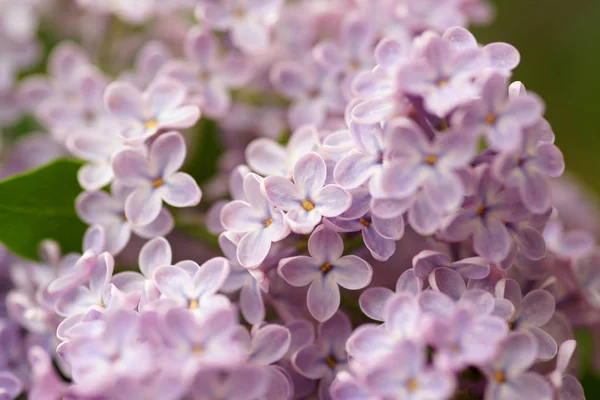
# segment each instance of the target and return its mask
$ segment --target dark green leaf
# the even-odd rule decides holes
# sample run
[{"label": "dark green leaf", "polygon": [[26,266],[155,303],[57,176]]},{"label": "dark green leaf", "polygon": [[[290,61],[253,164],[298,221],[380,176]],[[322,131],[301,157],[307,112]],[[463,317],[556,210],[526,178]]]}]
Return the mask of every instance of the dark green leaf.
[{"label": "dark green leaf", "polygon": [[193,176],[200,185],[206,182],[216,174],[218,160],[223,151],[223,146],[219,139],[219,135],[218,126],[216,122],[212,120],[202,119],[198,125],[197,130],[191,138],[197,140],[190,145],[190,160],[185,167],[186,172]]},{"label": "dark green leaf", "polygon": [[73,160],[61,159],[52,162],[37,169],[11,177],[0,182],[0,241],[14,253],[30,259],[37,259],[40,242],[45,239],[51,239],[57,241],[64,252],[72,252],[81,250],[82,239],[86,226],[78,217],[75,210],[75,199],[81,191],[75,174],[82,164]]}]

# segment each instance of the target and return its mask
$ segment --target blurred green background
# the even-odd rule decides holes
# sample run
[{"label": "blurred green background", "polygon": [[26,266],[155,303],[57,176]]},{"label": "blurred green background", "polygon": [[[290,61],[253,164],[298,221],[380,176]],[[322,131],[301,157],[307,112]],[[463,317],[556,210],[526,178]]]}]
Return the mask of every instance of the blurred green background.
[{"label": "blurred green background", "polygon": [[542,96],[547,106],[546,117],[552,125],[557,138],[557,143],[565,155],[567,169],[576,173],[600,195],[600,128],[600,64],[600,0],[494,0],[497,15],[491,25],[473,29],[480,43],[502,41],[510,43],[517,47],[521,54],[521,63],[515,72],[514,79],[523,81],[526,87]]},{"label": "blurred green background", "polygon": [[[567,2],[563,0],[495,0],[496,16],[491,25],[473,29],[480,44],[503,40],[517,47],[521,54],[521,63],[514,75],[514,80],[521,80],[527,88],[541,95],[547,105],[546,117],[553,126],[557,144],[564,153],[568,170],[575,173],[598,194],[600,194],[600,129],[600,0],[576,0]],[[592,355],[590,336],[583,334],[578,339],[585,372],[582,381],[588,400],[600,399],[600,375],[594,374],[590,367]]]}]

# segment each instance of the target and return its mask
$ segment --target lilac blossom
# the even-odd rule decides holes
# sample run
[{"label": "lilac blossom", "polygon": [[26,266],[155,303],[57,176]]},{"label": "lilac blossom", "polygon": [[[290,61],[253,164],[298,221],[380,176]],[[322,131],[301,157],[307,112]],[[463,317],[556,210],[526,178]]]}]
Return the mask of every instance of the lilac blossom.
[{"label": "lilac blossom", "polygon": [[180,304],[193,310],[202,306],[204,302],[208,302],[222,286],[229,273],[229,265],[226,259],[218,256],[207,261],[200,266],[196,263],[192,261],[183,261],[173,266],[161,266],[154,269],[153,276],[154,282],[160,293],[177,304]]},{"label": "lilac blossom", "polygon": [[162,135],[152,143],[147,157],[134,149],[125,149],[115,155],[113,159],[113,168],[117,181],[134,189],[127,197],[125,204],[125,216],[135,225],[147,225],[156,219],[161,212],[163,200],[174,207],[188,207],[197,205],[200,201],[202,194],[197,184],[191,176],[182,172],[177,172],[181,167],[185,159],[186,149],[183,137],[178,132],[170,132]]},{"label": "lilac blossom", "polygon": [[352,142],[356,148],[337,163],[334,172],[334,177],[337,183],[347,189],[352,189],[358,187],[366,182],[373,176],[376,176],[372,179],[380,179],[380,175],[383,167],[384,147],[383,130],[380,125],[375,124],[371,125],[351,123],[349,131]]},{"label": "lilac blossom", "polygon": [[585,399],[584,391],[580,382],[573,376],[566,373],[573,354],[575,350],[576,344],[575,340],[570,339],[562,343],[559,348],[557,356],[556,367],[548,376],[548,378],[555,389],[558,393],[558,398],[561,400],[571,399],[576,400]]},{"label": "lilac blossom", "polygon": [[[465,200],[465,204],[462,210],[455,214],[450,220],[444,234],[451,240],[463,240],[472,235],[474,250],[481,256],[492,262],[499,263],[508,257],[513,242],[505,223],[510,222],[517,222],[529,216],[528,212],[521,203],[519,193],[514,189],[506,189],[492,177],[489,167],[482,166],[477,169],[477,182],[475,193]],[[540,233],[532,229],[527,229],[523,234],[528,234],[529,237],[537,235],[541,237]]]},{"label": "lilac blossom", "polygon": [[7,371],[0,371],[0,398],[10,400],[15,398],[22,392],[23,388],[22,384],[17,377],[16,377],[11,373]]},{"label": "lilac blossom", "polygon": [[112,115],[122,121],[124,127],[117,133],[124,142],[131,144],[139,144],[158,133],[161,129],[172,128],[188,128],[192,126],[198,121],[200,114],[198,107],[191,105],[183,105],[186,97],[186,88],[179,82],[165,77],[161,77],[152,82],[143,93],[129,83],[123,82],[115,82],[108,86],[104,95],[104,100],[109,111]]},{"label": "lilac blossom", "polygon": [[495,176],[504,184],[509,187],[517,187],[524,205],[533,213],[539,214],[545,212],[551,206],[550,189],[547,178],[557,178],[563,173],[565,165],[562,153],[554,144],[541,142],[540,131],[530,129],[525,131],[520,148],[514,152],[503,152],[494,160],[493,169]]},{"label": "lilac blossom", "polygon": [[423,287],[423,281],[416,277],[413,269],[408,269],[398,278],[394,291],[386,287],[371,287],[366,289],[361,295],[359,299],[359,304],[361,309],[365,315],[374,320],[380,321],[384,321],[386,318],[385,310],[387,302],[395,293],[405,292],[411,295],[416,296],[420,293]]},{"label": "lilac blossom", "polygon": [[317,44],[313,50],[313,55],[316,61],[331,74],[337,74],[342,76],[343,80],[343,88],[347,97],[350,97],[352,80],[359,71],[371,69],[373,65],[373,49],[376,32],[371,23],[363,18],[356,15],[350,15],[344,20],[340,29],[341,33],[338,41],[326,40]]},{"label": "lilac blossom", "polygon": [[340,302],[340,294],[338,285],[350,290],[357,290],[365,287],[370,283],[372,275],[372,268],[367,262],[354,255],[343,256],[343,241],[338,234],[324,227],[319,227],[312,234],[308,242],[309,257],[305,256],[298,256],[284,259],[279,262],[278,273],[291,285],[299,287],[310,284],[307,296],[307,305],[312,315],[319,321],[325,321],[333,315],[339,306]]},{"label": "lilac blossom", "polygon": [[223,292],[227,293],[240,290],[240,296],[239,305],[241,313],[248,322],[252,324],[258,324],[264,320],[266,313],[262,292],[268,292],[268,279],[263,271],[258,268],[252,269],[248,269],[239,264],[237,257],[237,250],[240,240],[237,234],[229,233],[222,233],[219,237],[219,245],[225,256],[229,261],[230,271],[228,276],[221,289]]},{"label": "lilac blossom", "polygon": [[261,191],[262,178],[255,174],[251,173],[245,176],[243,184],[246,201],[235,200],[224,206],[221,212],[221,223],[226,230],[242,235],[237,246],[237,259],[242,266],[249,268],[258,266],[266,257],[271,247],[271,243],[282,240],[291,232],[286,220],[283,211],[272,206]]},{"label": "lilac blossom", "polygon": [[[478,315],[476,309],[465,303],[464,305],[458,306],[449,319],[445,320],[433,320],[435,325],[431,330],[434,334],[432,335],[431,342],[436,351],[434,355],[434,362],[437,367],[443,370],[460,371],[470,365],[482,365],[493,359],[498,342],[505,337],[508,332],[508,327],[503,319],[495,316],[485,315]],[[444,332],[443,336],[438,334]]]},{"label": "lilac blossom", "polygon": [[176,349],[173,362],[183,364],[182,373],[187,374],[193,374],[205,367],[222,367],[235,366],[244,358],[244,347],[234,339],[237,325],[236,316],[234,310],[226,307],[222,307],[211,310],[201,318],[197,318],[193,311],[183,308],[172,308],[166,313],[165,320],[168,340]]},{"label": "lilac blossom", "polygon": [[293,132],[288,142],[287,146],[282,146],[273,140],[265,138],[254,139],[246,148],[245,154],[248,165],[252,170],[263,176],[276,175],[292,178],[294,167],[299,159],[316,148],[315,139],[317,132],[315,127],[310,125],[306,125],[300,127]]},{"label": "lilac blossom", "polygon": [[457,120],[464,129],[469,129],[486,136],[491,148],[501,151],[513,151],[519,149],[523,140],[523,130],[535,124],[541,117],[544,111],[544,105],[536,96],[529,94],[508,99],[506,76],[493,72],[485,81],[481,90],[481,98],[467,107],[464,113],[457,115]]},{"label": "lilac blossom", "polygon": [[346,341],[352,331],[352,327],[349,319],[343,312],[337,312],[328,320],[320,323],[317,329],[317,335],[315,343],[311,344],[300,349],[294,356],[292,362],[297,371],[308,378],[319,380],[319,396],[321,400],[331,399],[329,392],[329,388],[335,374],[346,369],[348,361],[345,346]]},{"label": "lilac blossom", "polygon": [[197,400],[205,400],[224,399],[239,400],[264,398],[268,383],[268,375],[260,367],[249,365],[243,365],[232,369],[225,372],[216,368],[210,368],[201,369],[195,377],[193,388],[192,399]]},{"label": "lilac blossom", "polygon": [[76,200],[76,207],[79,215],[87,224],[97,224],[103,227],[106,237],[106,249],[113,254],[118,254],[129,242],[132,232],[143,238],[149,238],[168,234],[173,228],[174,224],[172,216],[166,208],[162,207],[157,217],[147,225],[141,226],[136,226],[126,217],[125,210],[126,200],[134,190],[117,182],[111,185],[111,195],[103,191],[87,192],[82,193]]},{"label": "lilac blossom", "polygon": [[116,134],[117,127],[112,123],[106,123],[102,127],[95,130],[81,131],[68,136],[66,144],[70,151],[78,157],[90,162],[78,170],[78,180],[80,184],[85,190],[92,191],[99,190],[113,181],[114,176],[112,168],[112,157],[115,153],[124,148],[123,144]]},{"label": "lilac blossom", "polygon": [[486,399],[496,400],[513,399],[519,397],[542,399],[552,399],[552,390],[548,382],[537,373],[528,371],[535,361],[537,350],[535,342],[531,337],[524,333],[513,333],[502,342],[496,359],[488,366],[483,369],[488,381],[486,388]]},{"label": "lilac blossom", "polygon": [[438,35],[430,35],[423,38],[424,42],[418,58],[400,67],[398,74],[398,83],[402,90],[408,94],[421,96],[424,100],[424,105],[427,110],[441,117],[445,116],[457,107],[466,103],[477,96],[477,88],[473,82],[473,78],[478,74],[484,65],[482,52],[478,49],[464,49],[458,50]]},{"label": "lilac blossom", "polygon": [[448,267],[453,269],[467,279],[484,279],[489,273],[489,265],[482,257],[473,257],[452,262],[449,256],[445,254],[429,250],[423,250],[414,257],[412,262],[415,276],[420,279],[426,280],[431,272],[437,268]]},{"label": "lilac blossom", "polygon": [[537,289],[530,292],[523,296],[517,282],[510,279],[499,281],[496,286],[496,296],[507,299],[514,305],[514,312],[508,316],[507,321],[510,328],[514,331],[522,331],[529,332],[536,341],[537,355],[538,359],[547,360],[551,359],[557,354],[557,345],[553,337],[541,328],[543,326],[551,320],[555,310],[555,299],[548,291]]},{"label": "lilac blossom", "polygon": [[250,66],[244,57],[238,54],[230,53],[223,57],[219,56],[219,44],[215,36],[198,28],[193,28],[188,34],[185,44],[186,61],[172,60],[167,62],[157,74],[167,76],[177,80],[184,84],[188,91],[188,101],[199,105],[207,116],[215,118],[223,117],[228,110],[231,104],[230,88],[236,88],[244,84],[251,76]]},{"label": "lilac blossom", "polygon": [[157,236],[145,243],[140,250],[138,258],[138,263],[141,274],[137,272],[129,271],[120,272],[114,275],[111,282],[120,290],[124,292],[139,295],[139,305],[138,307],[141,311],[147,305],[159,299],[161,294],[153,280],[154,272],[158,267],[168,266],[172,266],[172,251],[169,242],[163,237]]},{"label": "lilac blossom", "polygon": [[339,217],[324,219],[324,225],[333,230],[339,232],[356,232],[361,231],[364,244],[371,253],[374,258],[380,261],[385,261],[393,255],[396,249],[396,241],[401,239],[404,234],[404,219],[402,215],[393,218],[383,219],[364,211],[369,207],[370,197],[367,189],[356,189],[351,192],[353,201],[349,209]]},{"label": "lilac blossom", "polygon": [[322,217],[336,217],[348,209],[351,203],[351,197],[349,193],[339,186],[334,184],[325,185],[327,174],[325,161],[315,153],[309,153],[299,158],[294,167],[293,182],[281,176],[269,176],[262,181],[264,192],[271,203],[286,212],[286,219],[293,232],[308,234],[320,223]]},{"label": "lilac blossom", "polygon": [[324,123],[329,112],[334,111],[339,113],[343,112],[345,101],[336,81],[331,77],[323,72],[315,65],[304,66],[288,61],[283,61],[274,66],[269,77],[277,90],[294,101],[288,110],[288,120],[293,129],[309,123],[320,128]]},{"label": "lilac blossom", "polygon": [[84,337],[68,343],[69,357],[73,379],[77,382],[76,389],[79,393],[90,396],[103,394],[113,389],[117,379],[139,379],[151,373],[153,369],[152,354],[148,343],[141,343],[137,341],[138,337],[139,316],[132,312],[120,311],[109,319],[106,330],[100,338]]},{"label": "lilac blossom", "polygon": [[196,16],[200,21],[204,22],[213,29],[230,31],[232,42],[246,53],[253,54],[264,52],[268,49],[270,43],[269,32],[269,26],[277,17],[282,4],[281,0],[227,0],[222,2],[210,1],[201,3],[196,10]]},{"label": "lilac blossom", "polygon": [[426,366],[425,348],[420,344],[405,340],[400,342],[387,359],[378,366],[369,370],[365,377],[365,384],[373,394],[386,398],[411,399],[449,399],[452,395],[456,384],[453,376],[434,367]]}]

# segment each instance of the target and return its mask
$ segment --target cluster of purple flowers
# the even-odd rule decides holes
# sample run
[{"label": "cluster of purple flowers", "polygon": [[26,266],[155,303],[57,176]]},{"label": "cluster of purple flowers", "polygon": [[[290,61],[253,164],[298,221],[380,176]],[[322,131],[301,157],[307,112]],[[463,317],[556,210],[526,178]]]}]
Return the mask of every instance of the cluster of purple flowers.
[{"label": "cluster of purple flowers", "polygon": [[[67,1],[76,18],[110,27],[106,38],[82,28],[74,37],[81,43],[63,40],[50,53],[45,73],[15,80],[17,70],[28,65],[20,55],[34,39],[39,1],[0,0],[0,9],[31,17],[27,32],[11,15],[0,15],[0,98],[18,98],[10,120],[31,113],[47,132],[17,140],[1,168],[4,177],[67,154],[86,162],[76,176],[83,190],[75,202],[77,213],[88,225],[80,254],[64,254],[52,240],[41,243],[39,263],[20,259],[3,248],[0,261],[0,399],[12,399],[25,392],[32,399],[169,399],[278,400],[314,398],[325,400],[584,399],[584,392],[568,365],[576,348],[572,328],[587,328],[600,338],[600,249],[595,242],[600,214],[577,184],[562,176],[565,165],[540,98],[510,77],[521,56],[509,43],[480,44],[464,26],[489,20],[492,8],[482,0],[335,0]],[[224,149],[216,175],[201,188],[193,176],[184,171],[188,153],[195,153],[200,119],[215,120]],[[219,253],[200,240],[218,239]],[[122,60],[135,48],[140,48],[133,60]],[[60,17],[47,13],[49,27]]]}]

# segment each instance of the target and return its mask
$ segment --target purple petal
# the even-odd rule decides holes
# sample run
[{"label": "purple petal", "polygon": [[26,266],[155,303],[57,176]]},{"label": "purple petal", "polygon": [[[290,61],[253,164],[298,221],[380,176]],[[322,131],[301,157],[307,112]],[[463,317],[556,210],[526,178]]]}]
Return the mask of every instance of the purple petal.
[{"label": "purple petal", "polygon": [[473,257],[465,259],[450,264],[450,267],[457,271],[462,277],[469,279],[482,279],[488,276],[490,271],[490,267],[488,262],[484,259],[480,257]]},{"label": "purple petal", "polygon": [[303,375],[311,379],[319,379],[329,373],[329,368],[323,360],[325,356],[322,352],[320,347],[315,345],[310,345],[303,348],[295,354],[292,360],[295,369]]},{"label": "purple petal", "polygon": [[320,270],[321,264],[313,260],[312,258],[304,256],[295,256],[297,257],[285,258],[281,260],[278,267],[278,273],[285,281],[294,286],[300,287],[305,286],[314,280],[319,278],[321,274]]},{"label": "purple petal", "polygon": [[316,210],[322,215],[326,217],[334,217],[338,216],[344,212],[350,207],[352,200],[350,193],[349,193],[338,185],[331,184],[325,186],[316,192],[313,198]]},{"label": "purple petal", "polygon": [[424,250],[413,257],[412,263],[414,271],[414,276],[422,280],[427,279],[432,271],[437,268],[446,267],[450,265],[451,261],[450,257],[445,254],[429,250]]},{"label": "purple petal", "polygon": [[133,191],[129,196],[125,204],[125,214],[127,218],[132,224],[141,226],[149,224],[157,218],[160,213],[162,206],[162,200],[158,192],[149,188],[141,188]]},{"label": "purple petal", "polygon": [[293,183],[288,179],[281,176],[269,176],[263,180],[263,185],[265,193],[270,202],[274,205],[281,208],[286,211],[298,207],[301,201],[302,201],[301,194]]},{"label": "purple petal", "polygon": [[524,174],[524,178],[519,188],[520,193],[524,204],[529,210],[535,213],[542,213],[547,210],[551,206],[550,189],[546,177],[537,171],[529,170]]},{"label": "purple petal", "polygon": [[519,315],[518,322],[537,327],[545,325],[551,318],[555,310],[555,298],[547,291],[538,289],[527,294],[523,299],[518,310]]},{"label": "purple petal", "polygon": [[133,150],[124,150],[119,152],[114,156],[112,164],[115,176],[117,177],[120,182],[129,186],[137,186],[140,182],[144,182],[152,178],[149,170],[148,163],[141,153]]},{"label": "purple petal", "polygon": [[160,266],[167,266],[171,265],[172,253],[169,243],[164,237],[157,237],[145,243],[140,251],[139,256],[139,266],[144,276],[151,278],[155,269]]},{"label": "purple petal", "polygon": [[543,258],[546,254],[546,245],[542,234],[535,229],[529,226],[521,226],[517,228],[514,236],[515,240],[519,246],[519,249],[523,255],[532,260],[538,260]]},{"label": "purple petal", "polygon": [[282,326],[273,324],[271,325],[267,325],[259,329],[252,340],[252,346],[249,358],[249,360],[260,365],[269,365],[281,359],[286,353],[290,345],[291,337],[289,330]]},{"label": "purple petal", "polygon": [[510,236],[505,226],[500,220],[488,218],[481,224],[473,235],[474,249],[478,254],[493,262],[499,262],[506,258],[509,252],[510,246]]},{"label": "purple petal", "polygon": [[347,255],[337,260],[331,272],[335,277],[335,279],[340,286],[350,290],[357,290],[366,287],[371,281],[373,272],[371,266],[361,258],[354,255]]},{"label": "purple petal", "polygon": [[503,342],[501,346],[501,351],[499,356],[499,360],[507,374],[514,374],[516,375],[528,369],[535,361],[537,353],[537,347],[535,341],[526,333],[511,333]]},{"label": "purple petal", "polygon": [[158,77],[147,88],[143,95],[151,109],[152,115],[157,116],[164,111],[173,109],[179,105],[184,101],[186,94],[186,88],[177,80],[165,77]]},{"label": "purple petal", "polygon": [[241,238],[237,248],[237,258],[241,265],[247,268],[257,266],[262,263],[267,256],[271,247],[271,241],[267,233],[266,229],[258,229],[247,233]]},{"label": "purple petal", "polygon": [[307,303],[309,311],[314,318],[321,322],[331,318],[339,307],[340,303],[340,293],[336,281],[331,277],[324,276],[320,279],[315,279],[310,286],[307,295]]},{"label": "purple petal", "polygon": [[434,270],[429,276],[429,282],[432,288],[447,295],[456,301],[466,292],[466,285],[462,277],[455,271],[453,269],[442,267]]},{"label": "purple petal", "polygon": [[396,247],[396,243],[393,239],[389,239],[382,236],[372,226],[367,228],[362,229],[362,233],[363,241],[373,257],[374,258],[379,261],[386,261],[395,253]]},{"label": "purple petal", "polygon": [[531,327],[529,331],[533,336],[537,344],[537,348],[538,350],[537,355],[538,359],[545,361],[550,360],[557,354],[557,344],[553,337],[549,334],[540,328],[535,327]]},{"label": "purple petal", "polygon": [[394,292],[387,288],[381,287],[372,287],[374,288],[369,288],[362,293],[359,299],[359,304],[363,312],[370,318],[379,321],[384,321],[384,311],[387,301],[393,296]]},{"label": "purple petal", "polygon": [[496,69],[505,70],[511,70],[517,67],[520,62],[520,55],[517,49],[513,46],[506,43],[498,42],[489,44],[484,47],[484,52],[489,61],[491,67]]},{"label": "purple petal", "polygon": [[311,256],[316,263],[321,264],[326,262],[337,263],[337,261],[343,254],[344,245],[340,236],[335,232],[324,227],[318,227],[312,234],[308,241],[308,249]]},{"label": "purple petal", "polygon": [[164,180],[164,186],[159,189],[163,199],[166,203],[175,207],[189,207],[198,205],[202,197],[202,193],[196,181],[188,174],[181,172],[176,172]]},{"label": "purple petal", "polygon": [[337,163],[334,172],[335,181],[343,187],[347,189],[352,189],[360,186],[369,179],[377,165],[377,161],[374,157],[360,153],[351,153]]},{"label": "purple petal", "polygon": [[287,159],[287,155],[285,149],[280,145],[269,139],[264,138],[260,138],[251,142],[246,149],[245,154],[248,164],[252,170],[264,176],[273,175],[286,175],[289,171],[286,171]]},{"label": "purple petal", "polygon": [[153,276],[153,280],[160,292],[169,298],[176,300],[187,300],[185,295],[189,290],[191,286],[191,280],[189,275],[183,269],[172,266],[162,266],[155,269]]},{"label": "purple petal", "polygon": [[177,132],[169,132],[158,137],[151,146],[149,158],[149,166],[156,176],[167,177],[179,170],[183,164],[186,156],[186,146],[182,135]]},{"label": "purple petal", "polygon": [[403,216],[399,216],[395,218],[386,218],[386,219],[373,215],[372,220],[373,227],[379,234],[385,238],[396,240],[400,240],[404,234],[404,220]]},{"label": "purple petal", "polygon": [[325,163],[321,157],[315,153],[308,153],[300,158],[295,164],[293,176],[295,184],[300,192],[301,193],[308,197],[314,196],[323,186],[325,182],[327,171]]},{"label": "purple petal", "polygon": [[260,287],[254,279],[251,284],[247,284],[243,286],[240,292],[240,297],[239,304],[240,310],[247,322],[254,325],[261,323],[265,317],[265,308]]},{"label": "purple petal", "polygon": [[249,18],[245,18],[238,23],[234,23],[232,31],[231,31],[233,43],[241,48],[245,52],[249,54],[256,54],[267,50],[269,43],[269,37],[267,29],[257,21]]},{"label": "purple petal", "polygon": [[114,82],[107,87],[104,96],[105,103],[110,113],[119,118],[143,120],[143,103],[142,96],[139,90],[129,83],[121,82]]},{"label": "purple petal", "polygon": [[220,289],[227,277],[230,269],[229,264],[225,258],[221,257],[215,257],[203,263],[195,274],[192,283],[197,297],[202,297],[216,293]]}]

